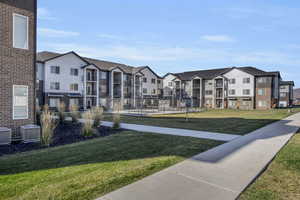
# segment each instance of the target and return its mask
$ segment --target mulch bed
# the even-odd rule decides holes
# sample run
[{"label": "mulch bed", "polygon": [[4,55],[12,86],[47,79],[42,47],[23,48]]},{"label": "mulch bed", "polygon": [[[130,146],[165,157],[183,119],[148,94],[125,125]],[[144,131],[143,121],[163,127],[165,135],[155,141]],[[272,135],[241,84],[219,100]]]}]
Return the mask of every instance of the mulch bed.
[{"label": "mulch bed", "polygon": [[[109,127],[100,126],[95,130],[95,134],[93,136],[89,137],[84,137],[81,133],[82,124],[80,123],[76,123],[66,122],[63,124],[58,125],[54,132],[53,140],[50,146],[53,147],[62,145],[69,144],[101,137],[103,137],[122,132],[124,130],[116,130]],[[39,143],[28,143],[16,142],[10,145],[1,145],[0,148],[0,156],[2,156],[8,154],[13,154],[28,151],[47,148]]]}]

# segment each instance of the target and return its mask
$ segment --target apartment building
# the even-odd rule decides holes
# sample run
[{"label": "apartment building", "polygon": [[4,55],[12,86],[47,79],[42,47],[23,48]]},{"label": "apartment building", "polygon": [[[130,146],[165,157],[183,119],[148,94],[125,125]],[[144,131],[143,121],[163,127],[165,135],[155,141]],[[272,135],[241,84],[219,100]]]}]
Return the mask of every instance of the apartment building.
[{"label": "apartment building", "polygon": [[78,104],[81,109],[85,110],[95,106],[103,106],[109,109],[130,109],[145,105],[145,99],[153,99],[157,98],[162,88],[161,78],[148,66],[140,67],[135,67],[122,64],[83,57],[74,52],[70,52],[63,54],[48,52],[41,52],[37,54],[37,100],[39,105],[47,104],[52,108],[57,108],[60,102],[64,102],[68,108],[72,104]]},{"label": "apartment building", "polygon": [[252,67],[232,67],[228,68],[222,68],[218,69],[194,71],[172,74],[170,73],[164,76],[163,84],[164,98],[172,98],[175,106],[176,106],[183,101],[190,102],[192,107],[221,108],[244,109],[267,109],[279,107],[279,103],[280,99],[279,94],[281,76],[279,72],[268,72]]},{"label": "apartment building", "polygon": [[293,86],[294,88],[294,82],[292,81],[280,81],[280,98],[279,107],[292,107],[294,102],[294,91]]},{"label": "apartment building", "polygon": [[34,106],[35,108],[35,66],[36,44],[36,26],[37,4],[36,0],[1,0],[0,3],[0,80],[0,127],[5,127],[13,130],[14,139],[19,137],[19,127],[25,125],[34,123],[35,119]]}]

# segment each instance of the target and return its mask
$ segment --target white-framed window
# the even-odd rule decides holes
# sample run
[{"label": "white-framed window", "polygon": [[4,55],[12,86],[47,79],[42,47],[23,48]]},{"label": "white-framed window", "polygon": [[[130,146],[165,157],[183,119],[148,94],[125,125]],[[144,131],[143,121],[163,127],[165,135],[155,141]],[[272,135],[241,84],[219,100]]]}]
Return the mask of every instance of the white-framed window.
[{"label": "white-framed window", "polygon": [[51,73],[54,74],[60,74],[60,67],[58,66],[51,66],[50,69]]},{"label": "white-framed window", "polygon": [[250,82],[250,78],[246,77],[248,78],[243,78],[243,83],[245,84],[249,84]]},{"label": "white-framed window", "polygon": [[78,91],[79,90],[78,85],[77,83],[73,83],[75,84],[70,84],[70,91]]},{"label": "white-framed window", "polygon": [[206,90],[205,93],[205,95],[212,95],[213,93],[213,91],[211,90]]},{"label": "white-framed window", "polygon": [[235,91],[236,90],[233,89],[229,90],[229,95],[235,95]]},{"label": "white-framed window", "polygon": [[151,83],[154,84],[156,83],[156,79],[151,79]]},{"label": "white-framed window", "polygon": [[234,100],[229,100],[229,107],[233,108],[234,107],[236,106],[236,101]]},{"label": "white-framed window", "polygon": [[280,95],[280,97],[286,97],[287,95],[287,93],[283,92],[281,92]]},{"label": "white-framed window", "polygon": [[102,80],[106,80],[107,78],[107,72],[101,71],[100,72],[100,79]]},{"label": "white-framed window", "polygon": [[28,103],[29,105],[28,98],[28,86],[20,85],[13,85],[13,120],[24,119],[28,119]]},{"label": "white-framed window", "polygon": [[243,95],[250,95],[250,89],[244,89],[243,91]]},{"label": "white-framed window", "polygon": [[60,103],[60,99],[58,98],[50,98],[49,101],[49,106],[52,108],[58,108],[58,107]]},{"label": "white-framed window", "polygon": [[258,101],[258,106],[261,107],[266,107],[267,106],[267,102],[265,101]]},{"label": "white-framed window", "polygon": [[146,94],[147,94],[147,88],[143,88],[143,93]]},{"label": "white-framed window", "polygon": [[173,86],[173,82],[168,82],[168,86],[171,87]]},{"label": "white-framed window", "polygon": [[258,95],[263,96],[265,95],[265,89],[264,88],[260,88],[259,90],[258,88]]},{"label": "white-framed window", "polygon": [[156,89],[153,89],[152,92],[152,94],[156,94]]},{"label": "white-framed window", "polygon": [[27,16],[22,15],[14,13],[13,16],[13,46],[14,48],[25,49],[25,50],[29,49],[28,40],[28,28],[29,20]]},{"label": "white-framed window", "polygon": [[69,100],[69,104],[70,106],[75,105],[79,106],[79,99],[77,98],[70,98]]},{"label": "white-framed window", "polygon": [[78,69],[74,68],[71,68],[70,73],[72,76],[78,76],[79,72]]},{"label": "white-framed window", "polygon": [[147,83],[147,78],[143,78],[143,82],[146,83]]},{"label": "white-framed window", "polygon": [[60,90],[60,83],[58,82],[51,82],[50,85],[50,89],[53,90]]},{"label": "white-framed window", "polygon": [[230,79],[229,82],[229,84],[235,84],[236,83],[236,79],[232,78],[234,79]]}]

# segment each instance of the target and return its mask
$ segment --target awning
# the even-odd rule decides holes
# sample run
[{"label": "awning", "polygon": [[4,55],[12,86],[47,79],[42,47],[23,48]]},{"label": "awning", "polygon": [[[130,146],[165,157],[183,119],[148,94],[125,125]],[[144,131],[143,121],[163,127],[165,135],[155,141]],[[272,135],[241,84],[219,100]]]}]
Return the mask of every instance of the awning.
[{"label": "awning", "polygon": [[49,93],[48,96],[49,97],[64,97],[64,95],[62,94],[53,94]]},{"label": "awning", "polygon": [[71,97],[75,97],[79,98],[83,96],[80,94],[69,94],[66,96]]}]

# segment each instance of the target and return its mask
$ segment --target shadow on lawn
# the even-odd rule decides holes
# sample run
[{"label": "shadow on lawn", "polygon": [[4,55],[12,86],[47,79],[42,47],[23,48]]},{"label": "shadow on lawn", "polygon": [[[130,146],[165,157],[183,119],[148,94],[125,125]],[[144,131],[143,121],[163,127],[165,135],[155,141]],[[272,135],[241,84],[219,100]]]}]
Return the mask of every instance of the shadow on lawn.
[{"label": "shadow on lawn", "polygon": [[[0,175],[13,174],[38,170],[42,170],[99,163],[109,162],[124,161],[157,157],[164,156],[179,156],[188,158],[198,153],[206,152],[192,158],[192,159],[204,162],[216,163],[220,161],[235,152],[243,148],[256,140],[262,140],[277,136],[272,135],[272,124],[264,128],[265,133],[261,134],[250,134],[222,145],[214,147],[224,142],[220,142],[209,140],[203,140],[186,137],[164,135],[144,133],[139,133],[130,131],[126,131],[122,133],[102,138],[95,139],[81,143],[57,147],[44,150],[37,152],[18,154],[6,157],[0,157]],[[239,118],[232,118],[227,120],[221,119],[204,119],[203,123],[206,121],[218,121],[214,123],[221,123],[225,127],[237,130],[241,123],[232,122]],[[290,124],[290,121],[284,120],[278,123],[284,124],[284,129],[281,130],[282,134],[299,127]],[[252,127],[262,126],[261,120],[250,120],[248,119],[246,123]],[[271,122],[275,120],[270,120],[265,122]]]}]

